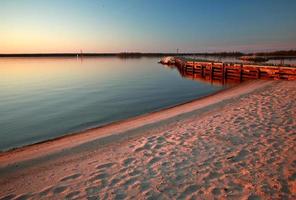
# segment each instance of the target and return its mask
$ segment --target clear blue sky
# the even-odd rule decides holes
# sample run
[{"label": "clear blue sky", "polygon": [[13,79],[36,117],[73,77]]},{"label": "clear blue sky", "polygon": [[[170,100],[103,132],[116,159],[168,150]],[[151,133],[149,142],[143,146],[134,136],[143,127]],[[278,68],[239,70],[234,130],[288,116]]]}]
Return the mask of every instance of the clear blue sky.
[{"label": "clear blue sky", "polygon": [[253,51],[296,48],[296,0],[148,0],[46,0],[0,0],[0,53],[62,52],[76,52],[81,49],[85,52],[113,52],[130,51],[153,52],[175,52],[177,47],[183,52],[228,51]]}]

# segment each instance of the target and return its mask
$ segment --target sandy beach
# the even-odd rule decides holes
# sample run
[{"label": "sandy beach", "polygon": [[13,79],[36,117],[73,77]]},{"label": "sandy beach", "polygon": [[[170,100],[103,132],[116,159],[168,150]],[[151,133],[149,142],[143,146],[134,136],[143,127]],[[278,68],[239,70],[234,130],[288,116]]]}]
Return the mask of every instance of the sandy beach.
[{"label": "sandy beach", "polygon": [[245,83],[204,98],[158,112],[152,113],[80,133],[6,152],[0,153],[0,199],[296,199],[296,81],[255,81]]}]

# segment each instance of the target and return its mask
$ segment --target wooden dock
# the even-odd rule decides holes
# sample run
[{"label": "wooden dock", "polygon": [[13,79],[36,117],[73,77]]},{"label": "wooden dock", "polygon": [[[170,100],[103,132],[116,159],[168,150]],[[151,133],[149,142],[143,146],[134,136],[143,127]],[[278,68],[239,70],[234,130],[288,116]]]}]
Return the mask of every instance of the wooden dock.
[{"label": "wooden dock", "polygon": [[220,81],[224,83],[229,80],[230,81],[240,82],[245,80],[254,79],[263,79],[286,80],[296,80],[296,67],[276,66],[272,66],[255,64],[233,63],[216,62],[202,61],[197,61],[187,60],[183,58],[175,57],[175,64],[178,69],[182,75],[186,76],[190,76],[214,81],[216,80]]}]

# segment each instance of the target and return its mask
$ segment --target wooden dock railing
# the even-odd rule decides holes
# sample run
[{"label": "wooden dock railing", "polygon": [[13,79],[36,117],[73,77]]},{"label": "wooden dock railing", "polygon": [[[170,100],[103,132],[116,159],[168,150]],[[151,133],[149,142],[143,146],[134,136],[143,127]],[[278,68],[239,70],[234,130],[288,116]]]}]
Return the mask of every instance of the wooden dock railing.
[{"label": "wooden dock railing", "polygon": [[182,58],[177,58],[176,56],[175,60],[175,64],[178,68],[180,72],[185,72],[188,74],[192,74],[197,75],[203,78],[206,78],[212,80],[220,80],[225,81],[229,79],[240,81],[252,79],[263,79],[286,80],[296,80],[296,67],[272,66],[267,66],[253,64],[233,63],[214,62],[198,61],[188,61]]}]

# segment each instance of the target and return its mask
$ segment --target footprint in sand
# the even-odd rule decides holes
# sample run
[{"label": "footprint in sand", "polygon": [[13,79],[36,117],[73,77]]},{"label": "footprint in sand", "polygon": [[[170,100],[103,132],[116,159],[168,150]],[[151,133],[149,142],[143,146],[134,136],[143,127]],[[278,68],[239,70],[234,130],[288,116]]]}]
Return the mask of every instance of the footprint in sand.
[{"label": "footprint in sand", "polygon": [[222,175],[216,172],[210,172],[208,176],[204,178],[206,179],[204,180],[208,180],[206,181],[211,180],[217,178],[221,176]]},{"label": "footprint in sand", "polygon": [[243,191],[243,186],[241,184],[233,183],[235,182],[231,182],[227,184],[227,193],[230,194],[230,193],[233,194],[241,194]]},{"label": "footprint in sand", "polygon": [[151,150],[152,145],[155,143],[154,139],[149,139],[151,140],[147,139],[149,140],[145,142],[143,146],[138,147],[134,149],[134,152],[140,152],[146,150]]},{"label": "footprint in sand", "polygon": [[127,173],[125,172],[129,171],[129,167],[127,166],[128,167],[124,167],[120,168],[119,173],[122,174]]},{"label": "footprint in sand", "polygon": [[163,146],[163,144],[157,144],[153,146],[152,149],[152,150],[156,150],[156,151],[161,149]]},{"label": "footprint in sand", "polygon": [[106,178],[110,176],[106,173],[101,173],[99,174],[98,174],[91,178],[92,181],[101,180]]},{"label": "footprint in sand", "polygon": [[162,159],[159,157],[155,157],[151,159],[150,159],[148,163],[148,167],[149,167],[153,165]]},{"label": "footprint in sand", "polygon": [[104,164],[99,165],[95,168],[98,169],[103,169],[112,167],[115,163],[106,163]]},{"label": "footprint in sand", "polygon": [[142,171],[135,169],[133,171],[128,174],[131,176],[136,176],[142,173],[140,172]]},{"label": "footprint in sand", "polygon": [[78,196],[80,193],[79,191],[75,191],[71,192],[64,197],[67,199],[72,199]]},{"label": "footprint in sand", "polygon": [[51,190],[52,192],[53,187],[49,187],[45,189],[40,192],[39,194],[41,197],[46,196],[48,195]]},{"label": "footprint in sand", "polygon": [[153,142],[156,138],[158,136],[150,136],[152,137],[148,137],[147,139],[149,142]]},{"label": "footprint in sand", "polygon": [[162,144],[162,143],[166,142],[166,139],[162,136],[161,136],[157,138],[157,142],[158,144]]},{"label": "footprint in sand", "polygon": [[33,195],[28,193],[27,194],[23,194],[15,198],[15,200],[27,200],[28,199]]},{"label": "footprint in sand", "polygon": [[150,150],[152,145],[152,142],[149,141],[145,143],[143,147],[145,150]]},{"label": "footprint in sand", "polygon": [[53,189],[53,193],[55,194],[59,194],[65,191],[65,189],[66,191],[68,187],[66,186],[58,186],[60,187],[56,187]]},{"label": "footprint in sand", "polygon": [[98,187],[87,187],[85,190],[85,191],[87,194],[87,196],[91,197],[91,196],[99,194],[100,191]]},{"label": "footprint in sand", "polygon": [[111,180],[109,186],[111,186],[111,187],[115,185],[121,181],[121,179],[117,178],[115,178]]},{"label": "footprint in sand", "polygon": [[148,190],[150,191],[146,192],[145,197],[145,199],[150,200],[154,200],[163,199],[161,194],[156,192],[152,190]]},{"label": "footprint in sand", "polygon": [[87,200],[97,200],[100,199],[96,196],[89,196],[88,195]]},{"label": "footprint in sand", "polygon": [[82,175],[79,173],[75,174],[72,175],[68,176],[67,176],[61,179],[60,182],[68,181],[69,180],[73,180],[78,178]]},{"label": "footprint in sand", "polygon": [[122,190],[118,190],[115,192],[115,196],[114,199],[117,200],[121,200],[126,198],[126,195],[124,191]]},{"label": "footprint in sand", "polygon": [[144,181],[140,183],[140,191],[143,192],[148,190],[149,188],[150,190],[150,182],[146,181]]},{"label": "footprint in sand", "polygon": [[212,194],[215,196],[219,196],[221,194],[221,190],[219,188],[215,188],[212,190]]},{"label": "footprint in sand", "polygon": [[177,193],[177,189],[174,189],[176,188],[169,186],[164,187],[161,191],[161,192],[167,196],[171,199],[177,198],[176,197]]},{"label": "footprint in sand", "polygon": [[140,152],[145,150],[145,148],[144,147],[140,147],[135,149],[134,148],[134,152]]},{"label": "footprint in sand", "polygon": [[249,200],[260,200],[262,199],[258,196],[253,194],[249,196],[248,199]]},{"label": "footprint in sand", "polygon": [[130,164],[136,159],[131,157],[129,158],[128,158],[123,161],[123,165],[126,166],[130,165]]},{"label": "footprint in sand", "polygon": [[0,200],[11,200],[12,199],[17,195],[11,194],[8,195],[3,197],[0,197]]},{"label": "footprint in sand", "polygon": [[127,188],[132,185],[134,185],[135,182],[137,182],[137,178],[135,177],[131,178],[130,178],[126,180],[123,184],[124,187]]},{"label": "footprint in sand", "polygon": [[166,138],[169,138],[173,135],[171,133],[167,132],[162,135]]},{"label": "footprint in sand", "polygon": [[231,161],[234,162],[238,162],[244,159],[249,153],[249,151],[243,149],[243,150],[240,151],[236,156],[231,158]]},{"label": "footprint in sand", "polygon": [[184,174],[179,172],[180,174],[176,176],[176,179],[175,177],[174,182],[178,185],[180,185],[184,183],[185,181],[186,183],[186,176],[184,176]]},{"label": "footprint in sand", "polygon": [[[288,180],[291,181],[295,181],[296,179],[296,173],[293,173],[289,178]],[[294,161],[293,160],[293,162],[294,162]]]},{"label": "footprint in sand", "polygon": [[186,199],[187,197],[191,195],[198,190],[199,187],[198,186],[194,184],[194,185],[187,186],[186,188],[181,194],[178,199]]}]

